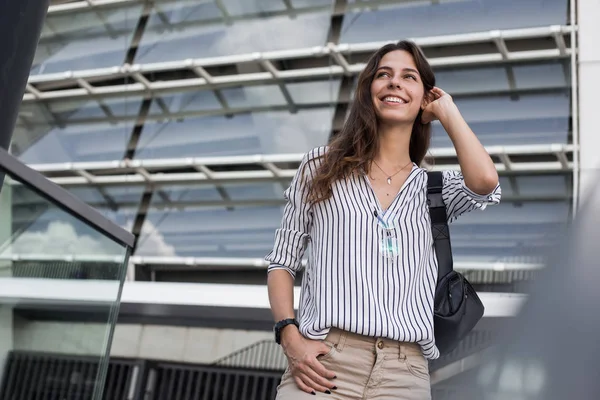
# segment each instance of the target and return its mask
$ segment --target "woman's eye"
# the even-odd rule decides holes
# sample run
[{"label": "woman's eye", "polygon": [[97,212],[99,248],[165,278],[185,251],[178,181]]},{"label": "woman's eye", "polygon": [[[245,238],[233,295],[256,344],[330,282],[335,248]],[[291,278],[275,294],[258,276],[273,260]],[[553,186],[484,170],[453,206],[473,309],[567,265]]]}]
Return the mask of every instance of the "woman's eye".
[{"label": "woman's eye", "polygon": [[407,75],[406,78],[412,79],[416,81],[417,80],[416,76],[412,75]]},{"label": "woman's eye", "polygon": [[377,77],[379,78],[380,77],[388,76],[390,75],[386,72],[383,72],[379,73]]}]

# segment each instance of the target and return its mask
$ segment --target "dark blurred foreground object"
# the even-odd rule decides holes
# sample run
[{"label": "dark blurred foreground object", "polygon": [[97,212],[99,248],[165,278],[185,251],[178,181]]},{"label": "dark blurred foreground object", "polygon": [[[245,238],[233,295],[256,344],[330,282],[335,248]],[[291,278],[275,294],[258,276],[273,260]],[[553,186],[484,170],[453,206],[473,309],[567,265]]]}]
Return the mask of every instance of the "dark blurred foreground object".
[{"label": "dark blurred foreground object", "polygon": [[0,147],[8,150],[19,109],[26,85],[46,14],[49,4],[49,0],[0,0],[0,134]]},{"label": "dark blurred foreground object", "polygon": [[600,248],[597,237],[600,230],[600,204],[596,193],[580,210],[568,236],[556,247],[555,254],[551,254],[549,265],[532,287],[529,300],[519,314],[501,335],[499,343],[486,356],[482,365],[468,373],[455,398],[463,400],[593,400],[600,400]]}]

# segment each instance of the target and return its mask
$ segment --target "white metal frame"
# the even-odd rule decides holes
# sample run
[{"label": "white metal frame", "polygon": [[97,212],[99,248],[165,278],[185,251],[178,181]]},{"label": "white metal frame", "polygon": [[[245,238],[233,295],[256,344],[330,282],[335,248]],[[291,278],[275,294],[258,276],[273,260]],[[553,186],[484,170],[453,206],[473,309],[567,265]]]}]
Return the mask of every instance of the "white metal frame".
[{"label": "white metal frame", "polygon": [[[250,285],[187,283],[147,282],[127,281],[124,286],[121,298],[121,305],[130,304],[141,304],[165,306],[230,307],[252,309],[270,309],[269,300],[266,286]],[[99,305],[110,305],[116,300],[119,284],[115,281],[46,279],[24,278],[0,278],[0,304],[33,304],[50,305],[54,304]],[[526,300],[527,295],[515,294],[482,292],[478,294],[485,306],[485,317],[510,317],[516,315]],[[298,307],[300,288],[296,286],[294,296],[295,308]]]},{"label": "white metal frame", "polygon": [[[63,4],[51,5],[48,10],[48,15],[53,15],[66,14],[90,10],[99,11],[103,9],[123,7],[139,4],[144,4],[146,0],[79,0]],[[346,5],[345,10],[368,9],[373,9],[383,5],[398,5],[398,0],[360,0],[362,1]],[[292,16],[300,12],[305,11],[324,9],[331,9],[331,6],[325,5],[321,6],[316,6],[300,7],[296,8],[286,7],[286,12]],[[228,22],[231,17],[220,0],[216,0],[223,15],[223,18]],[[177,2],[179,0],[156,0],[154,1],[158,6],[169,3]],[[458,1],[461,0],[425,0],[437,5],[441,2]],[[423,0],[411,0],[415,3],[423,3]],[[287,5],[285,0],[280,0]]]},{"label": "white metal frame", "polygon": [[[62,186],[82,186],[91,185],[95,186],[140,185],[155,187],[180,184],[212,185],[230,183],[276,182],[290,180],[296,174],[296,169],[281,168],[276,164],[299,163],[304,154],[275,154],[269,155],[230,156],[216,157],[193,157],[170,159],[120,160],[101,162],[90,162],[43,164],[33,164],[29,166],[45,175],[54,182]],[[574,165],[567,158],[575,149],[574,145],[566,144],[541,144],[539,145],[491,146],[486,148],[489,154],[503,160],[495,166],[500,173],[511,174],[561,172],[571,172]],[[551,155],[557,159],[553,161],[533,162],[523,161],[515,161],[510,157],[516,155]],[[455,148],[433,148],[430,152],[433,158],[456,157]],[[244,171],[214,171],[213,167],[232,166],[250,164],[252,169]],[[460,169],[459,164],[444,164],[438,161],[431,170]],[[198,172],[178,172],[176,170],[190,167]],[[61,176],[55,177],[58,172]],[[15,185],[19,183],[11,181]]]},{"label": "white metal frame", "polygon": [[577,31],[574,27],[577,19],[577,0],[569,0],[570,14],[570,18],[573,29],[570,35],[570,48],[575,50],[571,52],[570,62],[571,60],[571,91],[572,133],[572,140],[573,144],[577,150],[573,152],[573,198],[572,200],[573,218],[575,218],[579,207],[580,175],[579,152],[579,145],[580,141],[579,134],[579,110],[578,71],[577,58],[578,50]]},{"label": "white metal frame", "polygon": [[[31,102],[76,99],[99,101],[104,98],[138,95],[151,96],[197,90],[217,90],[226,87],[275,83],[285,86],[286,81],[301,79],[305,80],[357,75],[364,67],[363,63],[350,64],[346,57],[356,53],[372,52],[390,41],[353,44],[332,44],[308,48],[197,59],[190,59],[168,62],[116,66],[107,68],[34,75],[30,76],[23,99],[25,103]],[[431,37],[411,38],[423,48],[463,45],[481,43],[493,43],[497,51],[492,53],[430,58],[429,62],[433,67],[489,64],[503,62],[516,62],[563,58],[570,56],[571,51],[565,44],[564,35],[572,33],[577,27],[556,25],[544,27],[482,32]],[[288,70],[278,70],[275,65],[278,61],[306,57],[313,58],[330,57],[336,64],[322,67]],[[509,52],[504,41],[515,39],[553,38],[556,48]],[[260,65],[265,72],[250,73],[221,76],[212,76],[206,71],[206,67],[228,66],[250,62]],[[168,72],[188,69],[196,73],[194,78],[152,82],[143,74]],[[136,83],[104,86],[94,86],[95,81],[127,77]],[[54,89],[44,90],[39,88],[48,83]],[[79,87],[74,89],[64,89],[74,84]],[[287,104],[293,108],[295,104]]]}]

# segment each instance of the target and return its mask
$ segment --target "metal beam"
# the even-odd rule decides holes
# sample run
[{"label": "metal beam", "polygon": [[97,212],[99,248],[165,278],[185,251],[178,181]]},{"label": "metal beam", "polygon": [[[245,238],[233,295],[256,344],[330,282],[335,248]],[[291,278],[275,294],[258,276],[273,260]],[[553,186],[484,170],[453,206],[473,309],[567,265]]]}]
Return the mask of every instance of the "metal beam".
[{"label": "metal beam", "polygon": [[[48,74],[32,75],[29,79],[30,89],[23,97],[23,102],[119,97],[126,95],[146,95],[150,92],[155,96],[163,94],[202,90],[216,90],[221,88],[294,81],[358,75],[364,67],[363,63],[349,64],[346,57],[358,54],[370,53],[390,41],[352,44],[339,44],[329,43],[325,46],[268,52],[144,64],[126,65],[105,68]],[[550,26],[546,27],[472,33],[411,39],[424,48],[489,43],[495,43],[499,34],[505,40],[520,40],[547,38],[553,39],[557,34],[567,35],[574,28],[567,26]],[[524,50],[505,53],[499,52],[464,54],[447,57],[433,57],[428,60],[433,67],[443,67],[491,64],[565,58],[570,56],[571,50],[561,48],[557,46],[553,49]],[[279,62],[293,59],[312,58],[318,59],[329,56],[337,64],[310,68],[279,70],[275,67]],[[219,76],[211,76],[205,68],[234,66],[241,63],[257,63],[265,72]],[[177,77],[177,73],[186,70],[203,71],[200,77],[155,81],[147,78],[154,74]],[[44,91],[44,86],[53,88]],[[104,83],[95,86],[98,81]],[[75,82],[79,87],[73,88]]]},{"label": "metal beam", "polygon": [[[68,14],[86,11],[126,7],[136,5],[143,4],[148,0],[82,0],[61,4],[51,5],[48,9],[48,14],[53,15]],[[331,10],[331,6],[327,4],[321,6],[289,7],[289,0],[283,0],[287,7],[282,11],[264,12],[262,13],[275,16],[282,15],[287,15],[291,17],[301,13],[308,13]],[[357,2],[351,6],[352,9],[371,9],[377,6],[384,5],[394,5],[412,3],[423,3],[423,0],[370,0],[367,2],[361,3]],[[159,0],[155,3],[162,5],[173,3],[181,3],[181,0]],[[430,0],[432,4],[439,4],[442,0]],[[217,0],[217,7],[223,1]],[[449,1],[457,1],[455,0],[446,0]]]},{"label": "metal beam", "polygon": [[[64,163],[50,164],[36,164],[29,166],[40,172],[57,184],[64,186],[90,186],[146,185],[151,184],[153,188],[177,184],[208,185],[219,185],[228,183],[279,182],[288,181],[295,175],[297,167],[281,169],[277,165],[299,164],[304,154],[283,154],[166,159],[134,160],[130,159],[101,162]],[[496,167],[500,174],[507,175],[514,174],[569,173],[573,164],[567,160],[574,150],[574,145],[560,144],[548,144],[546,145],[490,146],[486,148],[490,155],[499,157],[504,163],[496,163]],[[438,162],[430,170],[459,169],[454,148],[432,149],[430,153],[435,158],[450,160],[444,163]],[[510,156],[528,156],[531,161],[522,161],[523,157],[510,159]],[[183,169],[194,169],[199,172],[178,172]],[[235,167],[234,171],[221,171],[225,167]],[[554,157],[556,161],[547,161],[547,156]],[[544,161],[537,161],[538,156]]]}]

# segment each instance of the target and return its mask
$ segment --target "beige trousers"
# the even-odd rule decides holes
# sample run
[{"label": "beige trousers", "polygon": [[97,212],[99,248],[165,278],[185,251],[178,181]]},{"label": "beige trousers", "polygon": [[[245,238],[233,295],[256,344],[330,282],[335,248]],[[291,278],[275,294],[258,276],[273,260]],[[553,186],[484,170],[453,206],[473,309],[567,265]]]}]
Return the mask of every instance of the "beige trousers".
[{"label": "beige trousers", "polygon": [[364,400],[431,400],[431,394],[428,362],[423,356],[419,345],[412,343],[403,343],[385,339],[362,336],[336,329],[332,329],[324,341],[331,349],[328,354],[318,357],[323,365],[337,375],[334,383],[338,387],[329,394],[316,392],[316,396],[299,390],[288,368],[283,375],[281,383],[278,388],[277,400],[317,399]]}]

